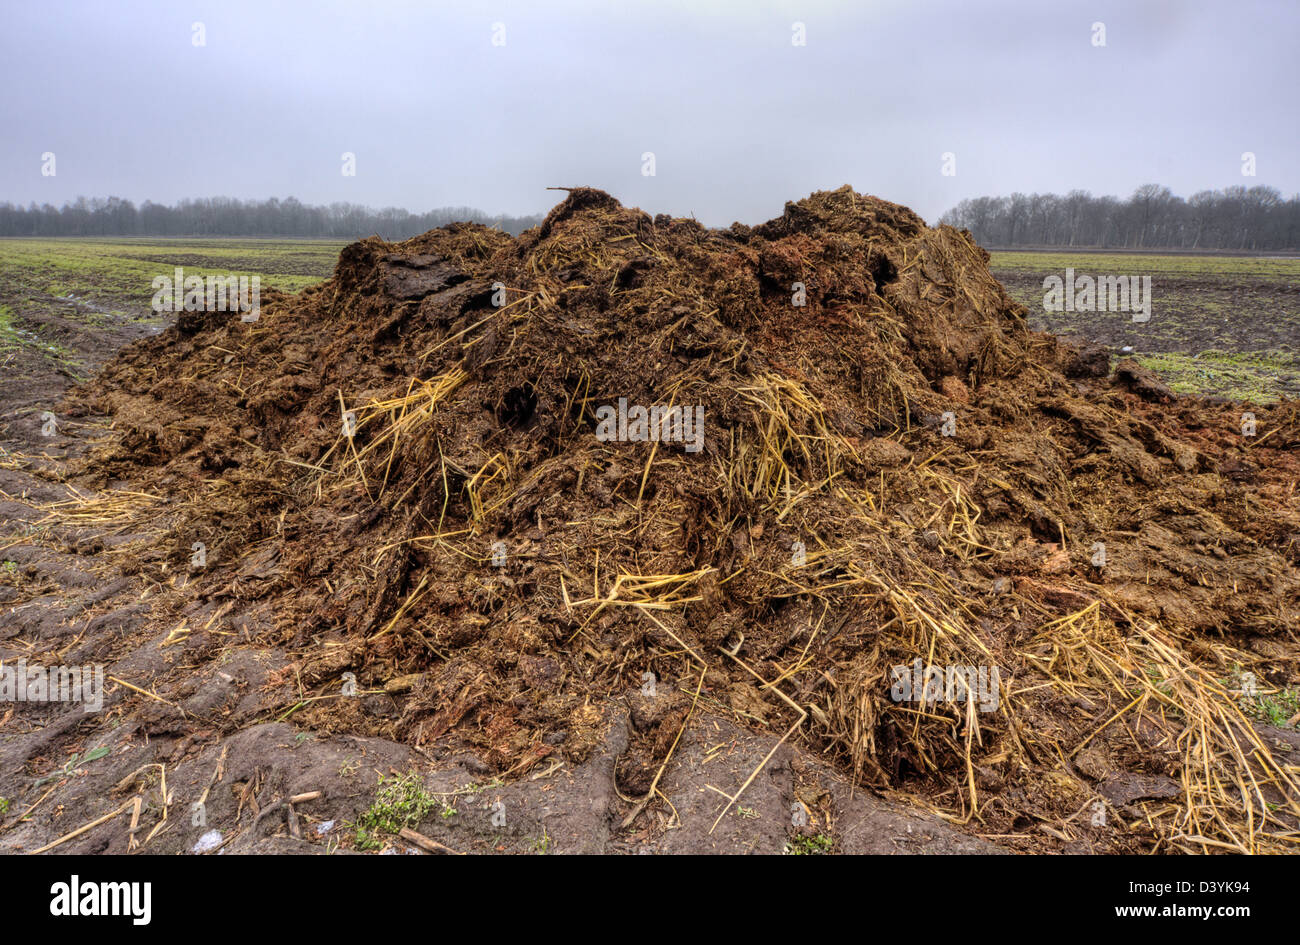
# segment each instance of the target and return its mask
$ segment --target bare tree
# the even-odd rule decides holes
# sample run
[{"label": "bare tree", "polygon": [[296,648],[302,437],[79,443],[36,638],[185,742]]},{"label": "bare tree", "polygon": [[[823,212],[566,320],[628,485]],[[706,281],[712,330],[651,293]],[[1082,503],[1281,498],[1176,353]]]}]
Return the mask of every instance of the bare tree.
[{"label": "bare tree", "polygon": [[1300,194],[1285,199],[1276,188],[1231,186],[1222,191],[1202,190],[1185,200],[1159,184],[1146,184],[1138,187],[1126,202],[1112,196],[1095,197],[1079,189],[1065,195],[1016,193],[1007,198],[983,197],[963,200],[939,221],[970,230],[978,242],[996,246],[1025,246],[1030,245],[1272,251],[1295,250],[1300,242]]},{"label": "bare tree", "polygon": [[244,201],[226,197],[186,199],[171,207],[147,201],[138,209],[131,201],[115,197],[90,199],[81,196],[57,209],[50,205],[22,207],[0,202],[0,236],[256,236],[348,239],[378,234],[392,240],[407,238],[454,221],[482,222],[515,234],[540,222],[541,216],[492,216],[470,207],[443,207],[419,215],[400,208],[372,209],[352,204],[333,204],[327,207],[305,205],[296,198]]}]

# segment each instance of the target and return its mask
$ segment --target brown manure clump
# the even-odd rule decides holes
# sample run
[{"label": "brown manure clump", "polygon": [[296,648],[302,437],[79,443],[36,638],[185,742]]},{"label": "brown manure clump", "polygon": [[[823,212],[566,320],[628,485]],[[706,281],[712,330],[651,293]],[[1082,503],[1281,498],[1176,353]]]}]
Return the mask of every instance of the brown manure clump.
[{"label": "brown manure clump", "polygon": [[[1027,325],[968,235],[847,187],[788,204],[777,220],[722,230],[628,208],[599,190],[574,188],[540,225],[516,238],[476,225],[452,225],[397,244],[370,238],[345,248],[331,280],[294,296],[268,294],[256,321],[205,313],[125,351],[78,396],[83,410],[108,416],[109,431],[81,473],[110,490],[54,514],[111,517],[114,488],[150,495],[150,536],[115,552],[163,587],[152,606],[159,627],[182,618],[211,644],[151,684],[161,696],[237,637],[292,654],[266,707],[304,727],[385,735],[420,745],[451,738],[509,779],[551,756],[582,760],[649,672],[674,701],[635,741],[618,774],[624,793],[650,797],[681,729],[718,713],[832,759],[859,784],[931,807],[968,830],[1023,849],[1062,849],[1066,824],[1085,824],[1105,797],[1113,851],[1295,851],[1300,802],[1296,768],[1257,719],[1245,677],[1266,693],[1300,682],[1300,517],[1296,497],[1297,404],[1255,408],[1256,435],[1244,437],[1238,409],[1165,395],[1128,368],[1115,374]],[[346,672],[364,693],[388,691],[396,710],[376,715],[337,695]],[[194,543],[205,545],[205,567],[189,566]]]}]

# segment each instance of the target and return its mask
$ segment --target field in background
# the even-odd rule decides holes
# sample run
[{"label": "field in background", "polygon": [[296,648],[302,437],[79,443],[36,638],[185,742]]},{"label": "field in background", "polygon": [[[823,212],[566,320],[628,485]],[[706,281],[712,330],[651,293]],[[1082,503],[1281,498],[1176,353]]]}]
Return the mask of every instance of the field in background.
[{"label": "field in background", "polygon": [[[1158,372],[1175,391],[1254,401],[1274,401],[1281,395],[1300,398],[1300,260],[1252,257],[1009,251],[992,253],[991,269],[1013,297],[1028,308],[1032,327],[1074,340],[1103,344],[1117,358],[1128,345],[1137,361]],[[1129,313],[1045,312],[1043,279],[1052,273],[1063,278],[1068,266],[1079,276],[1137,275],[1151,277],[1152,307],[1149,322],[1133,322]]]},{"label": "field in background", "polygon": [[[1028,308],[1032,326],[1074,340],[1103,344],[1117,357],[1127,345],[1139,361],[1160,373],[1175,390],[1257,401],[1300,396],[1300,260],[1275,258],[1020,251],[993,253],[991,268],[1013,297]],[[103,239],[0,239],[0,363],[10,372],[42,359],[70,378],[79,379],[123,342],[161,328],[165,320],[149,308],[153,279],[182,265],[188,275],[260,275],[262,286],[293,292],[329,277],[343,242],[302,240],[107,238]],[[1043,278],[1050,274],[1064,275],[1066,267],[1087,275],[1150,275],[1154,306],[1150,322],[1134,323],[1128,313],[1045,312]]]},{"label": "field in background", "polygon": [[229,274],[262,276],[262,285],[292,292],[328,277],[344,241],[108,238],[102,239],[0,239],[0,280],[7,291],[19,285],[38,295],[61,297],[71,292],[80,297],[100,296],[103,302],[147,306],[153,294],[152,281],[157,275],[170,275],[176,266],[185,267],[187,275]]},{"label": "field in background", "polygon": [[41,358],[70,378],[77,381],[121,343],[162,327],[165,319],[151,310],[154,277],[172,275],[176,266],[183,267],[186,275],[258,275],[263,287],[293,292],[329,277],[343,241],[227,239],[106,238],[102,239],[0,239],[0,363],[8,373],[31,371]]}]

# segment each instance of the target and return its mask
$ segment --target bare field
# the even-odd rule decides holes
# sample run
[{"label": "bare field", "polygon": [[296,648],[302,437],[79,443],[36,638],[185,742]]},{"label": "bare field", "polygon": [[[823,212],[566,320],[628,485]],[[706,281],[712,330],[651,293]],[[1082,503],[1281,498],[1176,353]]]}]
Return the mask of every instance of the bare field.
[{"label": "bare field", "polygon": [[[1131,347],[1136,360],[1160,374],[1175,391],[1259,402],[1300,395],[1300,260],[1258,257],[1059,252],[993,252],[990,269],[1011,295],[1028,309],[1031,326],[1076,342],[1101,343],[1117,356],[1125,346]],[[1063,276],[1068,267],[1078,275],[1151,276],[1152,310],[1149,322],[1134,322],[1126,312],[1045,312],[1043,278]]]}]

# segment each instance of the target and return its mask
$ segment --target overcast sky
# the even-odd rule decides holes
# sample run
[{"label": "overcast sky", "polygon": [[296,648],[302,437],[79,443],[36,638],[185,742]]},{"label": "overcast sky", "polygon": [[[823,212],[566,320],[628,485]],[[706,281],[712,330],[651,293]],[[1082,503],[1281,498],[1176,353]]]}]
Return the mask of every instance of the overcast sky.
[{"label": "overcast sky", "polygon": [[[0,8],[0,200],[61,203],[80,194],[169,202],[191,196],[296,197],[311,204],[344,201],[422,211],[451,204],[519,214],[545,210],[559,199],[547,186],[593,185],[652,213],[692,214],[707,224],[756,223],[779,214],[784,201],[843,184],[911,206],[931,221],[963,197],[1078,188],[1127,196],[1140,183],[1159,182],[1181,195],[1243,183],[1300,192],[1300,141],[1294,96],[1300,87],[1300,4],[1293,0],[1108,0],[764,2],[760,0],[401,2],[278,2],[267,0],[77,2],[5,0]],[[1241,154],[1256,154],[1257,177],[1242,177]],[[41,176],[43,153],[56,154],[56,176]],[[343,175],[343,152],[356,154],[356,176]],[[944,152],[955,154],[955,176],[941,174]],[[643,152],[655,155],[655,176],[643,176]],[[792,44],[796,22],[806,29],[806,46]],[[494,24],[504,24],[504,45],[493,45]],[[1092,40],[1098,22],[1105,25],[1105,47]],[[193,44],[199,22],[206,45]]]}]

